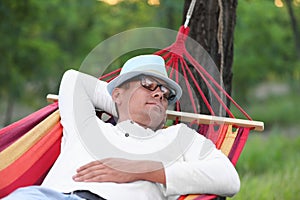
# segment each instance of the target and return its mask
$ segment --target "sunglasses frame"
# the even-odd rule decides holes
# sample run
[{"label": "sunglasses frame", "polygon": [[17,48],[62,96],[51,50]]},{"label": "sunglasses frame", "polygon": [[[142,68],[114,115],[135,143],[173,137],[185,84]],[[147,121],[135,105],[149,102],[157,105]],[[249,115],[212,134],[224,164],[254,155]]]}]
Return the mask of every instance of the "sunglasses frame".
[{"label": "sunglasses frame", "polygon": [[[139,76],[138,77],[138,78],[140,81],[141,86],[146,89],[150,91],[154,91],[159,87],[161,92],[163,92],[163,94],[164,98],[168,100],[168,102],[172,101],[176,97],[176,93],[174,89],[171,88],[164,84],[162,84],[157,81],[153,78],[149,76],[143,75]],[[167,97],[166,94],[169,93],[169,94]],[[165,93],[164,90],[167,90]],[[153,88],[153,84],[155,85]]]}]

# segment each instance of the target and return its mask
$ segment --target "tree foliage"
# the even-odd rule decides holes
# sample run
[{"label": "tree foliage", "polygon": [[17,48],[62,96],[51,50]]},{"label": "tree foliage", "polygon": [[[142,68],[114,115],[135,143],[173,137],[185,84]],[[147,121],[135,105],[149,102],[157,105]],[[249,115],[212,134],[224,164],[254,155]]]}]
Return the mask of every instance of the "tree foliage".
[{"label": "tree foliage", "polygon": [[[171,0],[162,1],[160,8],[157,6],[150,6],[146,0],[138,1],[130,0],[122,2],[114,6],[95,0],[80,1],[66,0],[62,1],[56,0],[47,1],[31,0],[4,0],[0,2],[0,35],[1,39],[0,48],[0,68],[0,97],[6,111],[2,111],[2,116],[6,116],[5,124],[11,123],[12,113],[19,111],[13,110],[15,103],[31,106],[36,109],[47,103],[44,98],[47,93],[56,93],[61,76],[66,69],[71,67],[78,68],[85,57],[98,43],[119,32],[138,27],[151,26],[166,26],[171,24],[176,25],[175,29],[179,26],[177,22],[181,20],[181,13],[182,5],[177,3],[184,1],[178,0],[175,5]],[[168,18],[164,19],[164,12],[169,10]]]},{"label": "tree foliage", "polygon": [[[160,0],[160,6],[150,6],[147,0],[127,0],[113,6],[107,4],[101,1],[91,0],[66,0],[62,1],[56,0],[47,1],[31,0],[0,0],[0,7],[0,85],[1,113],[3,122],[3,116],[7,115],[6,124],[17,118],[11,114],[21,112],[13,109],[15,104],[19,104],[32,107],[32,111],[46,104],[44,96],[48,93],[56,93],[63,72],[70,67],[78,68],[85,57],[98,43],[113,35],[132,28],[153,26],[170,28],[177,30],[182,22],[184,0]],[[234,42],[234,56],[233,89],[238,97],[244,97],[249,88],[254,86],[262,81],[286,77],[300,81],[300,68],[299,59],[296,54],[295,43],[290,20],[285,2],[287,0],[281,0],[285,6],[281,8],[274,7],[274,0],[263,1],[259,0],[238,0],[237,15]],[[293,7],[296,21],[299,27],[300,14],[299,0],[293,0]]]},{"label": "tree foliage", "polygon": [[[295,44],[291,24],[286,6],[279,8],[274,5],[274,1],[246,0],[240,0],[238,5],[237,14],[237,21],[235,35],[235,41],[234,80],[233,86],[235,87],[237,98],[246,100],[247,99],[251,100],[251,96],[247,96],[250,87],[254,87],[258,84],[265,81],[292,80],[299,79],[300,70],[299,65],[300,60],[296,53]],[[300,19],[300,6],[295,4],[293,7],[297,16],[298,22]]]}]

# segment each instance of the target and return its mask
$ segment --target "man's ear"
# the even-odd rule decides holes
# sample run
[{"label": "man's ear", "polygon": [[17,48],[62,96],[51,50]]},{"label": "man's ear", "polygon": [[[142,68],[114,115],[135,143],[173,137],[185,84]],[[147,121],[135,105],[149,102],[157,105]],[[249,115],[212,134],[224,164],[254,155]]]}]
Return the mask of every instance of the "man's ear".
[{"label": "man's ear", "polygon": [[113,100],[117,105],[121,103],[121,97],[122,89],[120,88],[115,88],[112,93],[112,98]]}]

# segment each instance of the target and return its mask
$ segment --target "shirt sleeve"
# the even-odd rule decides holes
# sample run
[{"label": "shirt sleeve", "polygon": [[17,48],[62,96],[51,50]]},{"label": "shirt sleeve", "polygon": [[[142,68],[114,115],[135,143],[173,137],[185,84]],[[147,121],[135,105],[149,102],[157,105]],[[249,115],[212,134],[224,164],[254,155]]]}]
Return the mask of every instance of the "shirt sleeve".
[{"label": "shirt sleeve", "polygon": [[[238,192],[240,188],[240,180],[238,174],[230,161],[220,150],[216,149],[214,144],[209,140],[192,130],[197,135],[193,143],[183,156],[182,161],[175,162],[171,165],[165,166],[166,182],[165,192],[167,196],[175,195],[194,194],[214,194],[222,196],[232,196]],[[187,126],[186,129],[190,129]]]},{"label": "shirt sleeve", "polygon": [[117,114],[114,104],[111,97],[106,88],[107,83],[98,79],[94,77],[74,70],[69,70],[65,72],[61,81],[59,92],[59,108],[61,117],[61,121],[65,129],[71,129],[65,133],[74,132],[74,127],[69,127],[78,124],[87,124],[90,119],[95,117],[95,109],[97,108],[103,110],[116,116]]}]

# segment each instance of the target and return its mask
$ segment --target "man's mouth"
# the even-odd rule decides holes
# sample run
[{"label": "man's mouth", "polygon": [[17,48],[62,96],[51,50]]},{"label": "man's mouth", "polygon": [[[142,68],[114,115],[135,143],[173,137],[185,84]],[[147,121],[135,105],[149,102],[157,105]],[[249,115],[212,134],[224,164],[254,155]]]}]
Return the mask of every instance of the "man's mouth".
[{"label": "man's mouth", "polygon": [[158,107],[161,112],[162,110],[162,106],[155,102],[148,102],[147,105],[154,106],[154,107]]}]

